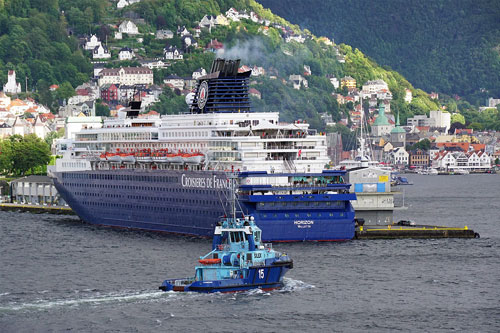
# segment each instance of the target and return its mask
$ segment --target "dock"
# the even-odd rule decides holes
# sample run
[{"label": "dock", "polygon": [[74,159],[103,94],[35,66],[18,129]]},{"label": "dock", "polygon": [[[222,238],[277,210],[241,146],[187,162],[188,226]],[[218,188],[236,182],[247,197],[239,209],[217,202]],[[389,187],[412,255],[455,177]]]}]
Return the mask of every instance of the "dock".
[{"label": "dock", "polygon": [[466,226],[462,228],[439,226],[423,225],[407,226],[391,225],[377,226],[360,226],[355,229],[355,239],[393,239],[416,238],[420,239],[437,238],[480,238],[479,234],[470,229]]},{"label": "dock", "polygon": [[5,211],[16,211],[36,213],[47,213],[61,215],[76,215],[71,208],[66,206],[57,206],[35,205],[28,204],[6,203],[0,203],[0,210]]}]

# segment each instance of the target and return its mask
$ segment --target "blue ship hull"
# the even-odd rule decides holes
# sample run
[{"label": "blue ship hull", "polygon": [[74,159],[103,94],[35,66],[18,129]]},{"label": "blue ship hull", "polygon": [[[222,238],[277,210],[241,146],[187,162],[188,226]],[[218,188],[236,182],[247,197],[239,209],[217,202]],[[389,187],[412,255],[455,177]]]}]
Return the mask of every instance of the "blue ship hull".
[{"label": "blue ship hull", "polygon": [[[283,278],[286,273],[292,266],[281,265],[279,266],[266,266],[252,267],[248,269],[248,277],[246,278],[205,281],[195,281],[186,285],[175,285],[175,281],[181,281],[182,279],[165,280],[160,287],[161,290],[168,291],[197,292],[205,293],[224,292],[239,292],[259,288],[265,290],[270,290],[280,288],[283,286]],[[265,273],[259,277],[258,270],[261,270],[264,269]]]},{"label": "blue ship hull", "polygon": [[[55,173],[54,183],[59,193],[80,218],[87,223],[109,226],[183,234],[211,238],[218,218],[229,213],[230,206],[225,172],[213,171],[134,170],[101,170]],[[355,194],[346,194],[270,195],[242,195],[239,199],[243,213],[254,215],[256,223],[263,231],[264,241],[336,241],[349,240],[354,237],[354,211],[349,200],[355,200]]]}]

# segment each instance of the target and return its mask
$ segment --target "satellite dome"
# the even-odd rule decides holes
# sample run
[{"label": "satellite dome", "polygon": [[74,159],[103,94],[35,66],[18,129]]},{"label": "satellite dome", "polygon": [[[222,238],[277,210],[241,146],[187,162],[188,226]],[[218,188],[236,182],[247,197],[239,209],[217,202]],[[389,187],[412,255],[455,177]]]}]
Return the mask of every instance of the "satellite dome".
[{"label": "satellite dome", "polygon": [[190,106],[191,106],[194,99],[195,94],[192,92],[191,92],[187,94],[185,98],[186,103]]}]

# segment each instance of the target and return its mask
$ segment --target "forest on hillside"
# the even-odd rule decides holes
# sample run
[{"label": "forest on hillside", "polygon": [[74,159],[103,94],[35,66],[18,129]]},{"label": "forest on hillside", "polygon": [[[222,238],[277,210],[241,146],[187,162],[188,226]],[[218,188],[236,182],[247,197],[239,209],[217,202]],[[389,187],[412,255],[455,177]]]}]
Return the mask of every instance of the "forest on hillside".
[{"label": "forest on hillside", "polygon": [[[240,58],[243,65],[264,67],[268,75],[252,79],[252,87],[260,90],[262,99],[252,98],[257,111],[279,111],[283,120],[306,119],[314,129],[327,130],[319,113],[330,113],[334,121],[349,118],[348,112],[354,108],[353,103],[339,104],[332,94],[335,90],[326,75],[333,75],[340,79],[345,76],[355,77],[359,89],[368,80],[384,79],[387,83],[393,95],[391,109],[394,114],[399,113],[403,122],[414,114],[424,114],[440,106],[423,91],[414,88],[402,75],[388,67],[382,67],[358,49],[345,44],[333,46],[326,44],[310,32],[288,22],[252,0],[208,0],[201,2],[186,0],[145,0],[118,10],[114,1],[103,0],[4,0],[0,2],[0,84],[5,83],[8,69],[15,69],[24,92],[26,81],[30,95],[56,112],[59,103],[75,93],[74,88],[92,77],[91,52],[82,49],[81,42],[91,34],[96,34],[111,49],[112,57],[108,62],[107,67],[139,66],[139,61],[118,61],[117,52],[123,47],[132,47],[141,59],[154,59],[163,56],[163,48],[167,45],[182,47],[179,35],[167,41],[153,38],[156,29],[170,29],[174,31],[182,24],[192,31],[204,15],[218,15],[233,7],[240,11],[253,11],[273,24],[263,29],[263,24],[245,19],[209,30],[204,28],[197,40],[199,46],[185,49],[184,60],[173,62],[168,68],[154,71],[155,84],[163,84],[163,79],[170,74],[186,77],[199,67],[210,68],[211,61],[218,55],[233,59]],[[159,103],[151,107],[163,114],[185,112],[187,108],[181,93],[166,87]],[[491,128],[487,121],[477,117],[477,113],[469,104],[450,100],[451,111],[464,111],[465,123],[478,122],[482,128]],[[120,40],[114,40],[114,33],[118,24],[126,19],[131,19],[137,22],[142,41],[133,36],[125,36]],[[309,88],[294,89],[289,80],[290,74],[303,74],[305,66],[309,66],[312,75],[308,76]],[[204,46],[214,39],[224,42],[224,55],[205,51]],[[304,43],[284,41],[285,27],[290,31],[306,36]],[[405,89],[411,89],[414,98],[410,104],[403,101]],[[50,84],[59,84],[56,92],[49,91]],[[345,64],[338,61],[339,53],[345,58]],[[98,104],[98,111],[101,115],[103,104]],[[337,93],[347,93],[337,88]]]},{"label": "forest on hillside", "polygon": [[382,1],[360,0],[335,0],[331,1],[309,0],[258,0],[264,7],[269,8],[276,14],[317,34],[335,38],[335,43],[345,43],[357,48],[382,65],[389,66],[403,75],[415,86],[429,92],[434,91],[450,95],[458,95],[476,105],[484,105],[486,97],[500,98],[500,2],[496,0],[464,0],[408,1],[392,0]]}]

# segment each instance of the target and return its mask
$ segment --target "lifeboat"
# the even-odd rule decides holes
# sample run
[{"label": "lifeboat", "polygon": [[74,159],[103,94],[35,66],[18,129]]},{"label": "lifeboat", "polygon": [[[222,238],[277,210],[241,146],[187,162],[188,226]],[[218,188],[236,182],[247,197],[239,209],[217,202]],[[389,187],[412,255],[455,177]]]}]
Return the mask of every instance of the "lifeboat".
[{"label": "lifeboat", "polygon": [[117,163],[121,163],[121,159],[122,161],[120,154],[116,153],[107,153],[106,156],[108,161]]},{"label": "lifeboat", "polygon": [[167,162],[167,157],[165,152],[156,152],[158,153],[154,153],[152,158],[154,162],[165,163]]},{"label": "lifeboat", "polygon": [[182,154],[167,154],[167,161],[171,163],[183,163],[183,161]]},{"label": "lifeboat", "polygon": [[102,161],[107,161],[107,157],[106,153],[102,153],[104,154],[101,154],[99,158],[101,162]]},{"label": "lifeboat", "polygon": [[136,160],[134,154],[132,153],[122,153],[121,155],[120,153],[121,161],[124,163],[135,163]]},{"label": "lifeboat", "polygon": [[151,154],[148,152],[140,152],[135,155],[136,160],[139,162],[145,162],[143,163],[152,162],[153,160]]},{"label": "lifeboat", "polygon": [[219,258],[208,258],[206,259],[200,259],[199,262],[204,265],[210,265],[217,264],[221,263],[221,259]]},{"label": "lifeboat", "polygon": [[204,155],[200,153],[195,153],[193,154],[183,154],[182,156],[183,160],[185,163],[194,164],[200,164],[202,161],[204,157]]}]

